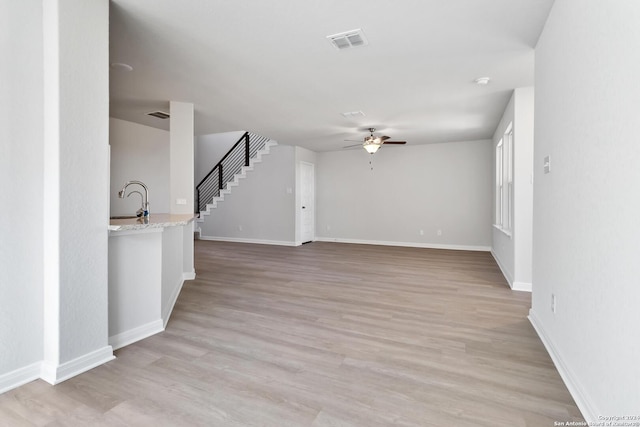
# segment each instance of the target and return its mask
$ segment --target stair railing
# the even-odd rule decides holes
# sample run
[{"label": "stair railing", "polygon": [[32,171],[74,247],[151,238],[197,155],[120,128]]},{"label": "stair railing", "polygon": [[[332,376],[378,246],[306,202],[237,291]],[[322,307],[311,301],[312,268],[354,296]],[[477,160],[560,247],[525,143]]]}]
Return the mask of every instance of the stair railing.
[{"label": "stair railing", "polygon": [[258,151],[264,147],[269,138],[248,132],[245,132],[234,145],[200,182],[196,187],[197,197],[196,213],[206,210],[206,205],[212,202],[214,198],[219,196],[221,190],[225,187],[227,183],[233,180],[235,175],[241,172],[242,166],[250,166],[250,160],[255,156]]}]

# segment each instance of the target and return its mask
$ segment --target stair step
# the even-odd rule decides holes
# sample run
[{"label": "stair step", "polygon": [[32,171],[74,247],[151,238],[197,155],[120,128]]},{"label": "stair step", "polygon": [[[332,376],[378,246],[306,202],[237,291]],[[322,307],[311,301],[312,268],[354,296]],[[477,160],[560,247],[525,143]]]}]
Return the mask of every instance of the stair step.
[{"label": "stair step", "polygon": [[265,143],[262,149],[258,150],[254,157],[250,159],[249,166],[242,166],[239,172],[234,175],[233,179],[225,184],[225,188],[220,190],[219,195],[213,198],[212,203],[207,204],[205,210],[200,212],[200,218],[195,219],[197,223],[204,223],[204,216],[210,216],[212,209],[216,209],[218,202],[224,201],[225,196],[231,194],[231,189],[239,185],[239,181],[247,177],[247,173],[253,171],[255,165],[262,162],[262,156],[270,154],[270,148],[279,145],[274,141],[270,140]]}]

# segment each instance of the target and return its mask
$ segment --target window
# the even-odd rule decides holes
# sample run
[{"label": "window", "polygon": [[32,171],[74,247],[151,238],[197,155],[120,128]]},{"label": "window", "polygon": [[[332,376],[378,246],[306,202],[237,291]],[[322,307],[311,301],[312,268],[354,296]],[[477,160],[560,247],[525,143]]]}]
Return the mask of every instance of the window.
[{"label": "window", "polygon": [[512,227],[513,197],[513,127],[511,122],[507,127],[505,133],[496,146],[496,182],[495,195],[496,203],[495,212],[496,216],[495,221],[495,226],[507,234],[510,234]]},{"label": "window", "polygon": [[501,139],[496,147],[496,160],[495,164],[496,168],[496,187],[495,196],[496,204],[495,215],[496,213],[495,223],[500,229],[502,225],[503,203],[503,165],[502,161],[503,157],[503,139]]},{"label": "window", "polygon": [[506,132],[504,138],[506,142],[506,149],[504,155],[504,162],[506,169],[506,186],[504,190],[506,199],[504,204],[505,212],[503,216],[503,228],[510,231],[512,227],[512,216],[513,208],[512,210],[513,192],[513,133],[512,124],[509,124]]}]

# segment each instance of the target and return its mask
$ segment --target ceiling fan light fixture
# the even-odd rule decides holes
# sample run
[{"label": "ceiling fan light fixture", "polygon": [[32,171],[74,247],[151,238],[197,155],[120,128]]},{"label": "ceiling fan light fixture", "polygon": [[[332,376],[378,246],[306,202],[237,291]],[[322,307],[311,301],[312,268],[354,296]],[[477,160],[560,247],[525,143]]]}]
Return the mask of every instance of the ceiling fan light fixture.
[{"label": "ceiling fan light fixture", "polygon": [[372,141],[368,141],[363,144],[364,149],[370,154],[372,154],[376,153],[381,146],[381,144]]}]

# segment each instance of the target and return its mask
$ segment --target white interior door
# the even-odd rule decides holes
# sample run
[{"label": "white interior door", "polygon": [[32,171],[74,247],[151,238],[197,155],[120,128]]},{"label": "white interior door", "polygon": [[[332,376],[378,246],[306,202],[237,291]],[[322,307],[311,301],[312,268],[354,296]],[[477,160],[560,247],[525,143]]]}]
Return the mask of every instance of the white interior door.
[{"label": "white interior door", "polygon": [[304,162],[300,162],[300,198],[301,202],[300,209],[300,235],[302,243],[313,241],[315,236],[315,175],[314,164]]}]

